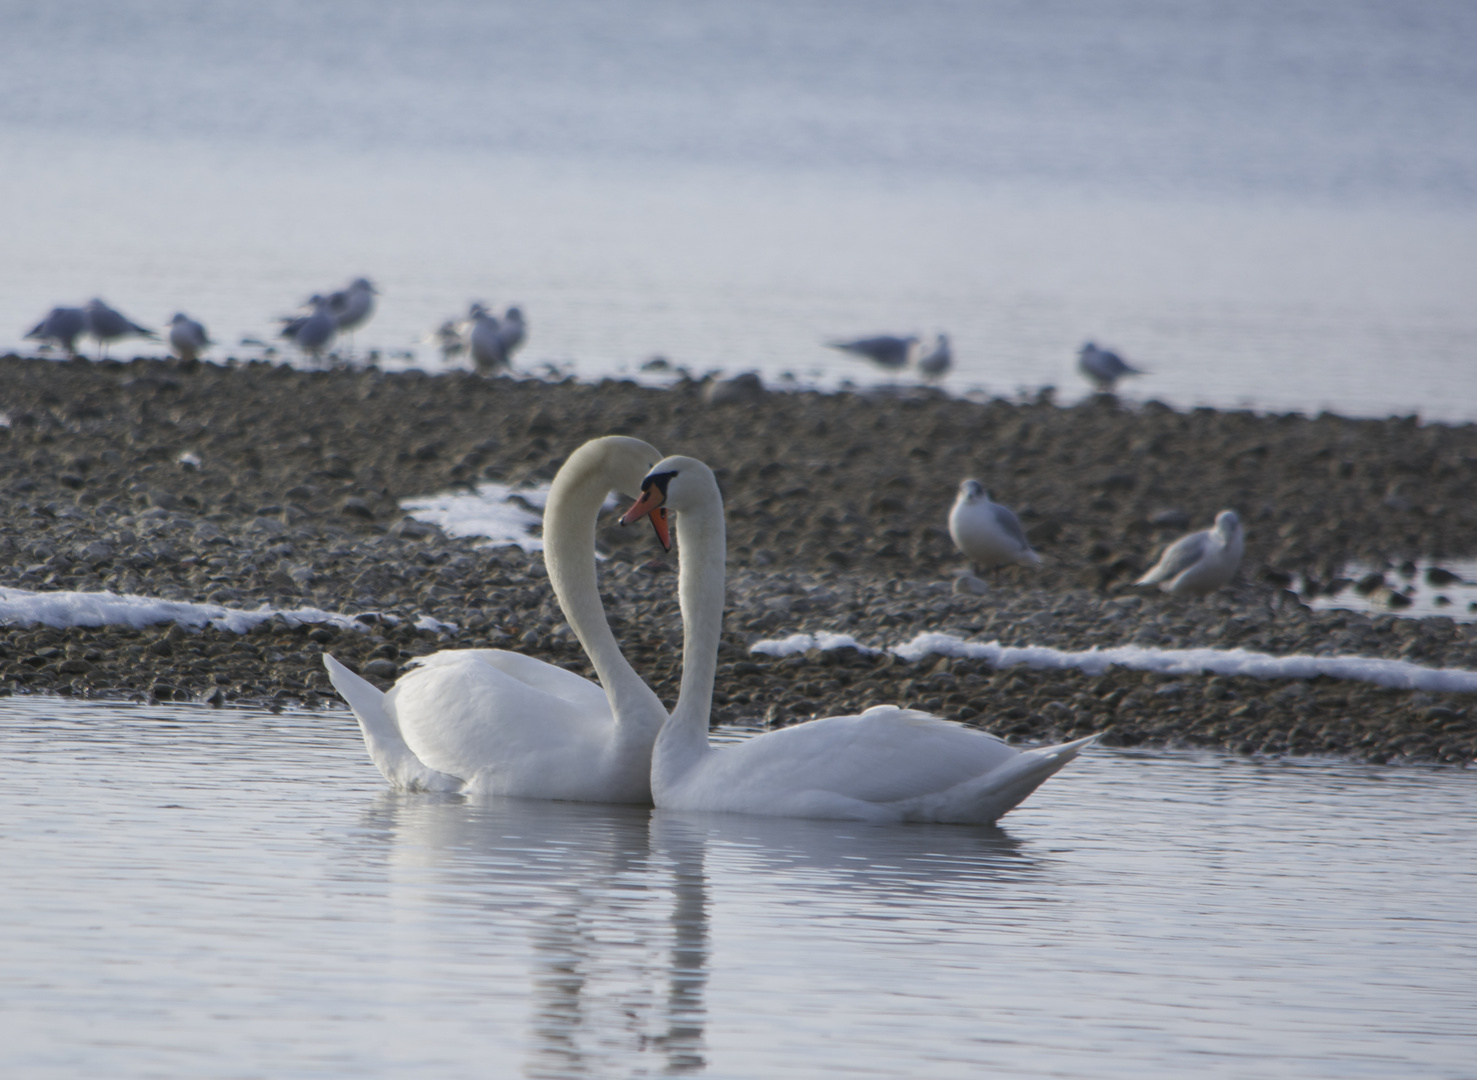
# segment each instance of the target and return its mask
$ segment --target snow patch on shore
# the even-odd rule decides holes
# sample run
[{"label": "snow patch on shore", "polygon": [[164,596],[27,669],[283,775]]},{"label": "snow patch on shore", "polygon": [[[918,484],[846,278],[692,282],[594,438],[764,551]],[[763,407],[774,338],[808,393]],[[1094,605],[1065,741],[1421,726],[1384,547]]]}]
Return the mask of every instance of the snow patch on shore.
[{"label": "snow patch on shore", "polygon": [[530,553],[543,550],[542,538],[531,534],[542,525],[542,512],[547,500],[549,489],[547,485],[531,489],[515,489],[508,485],[488,482],[479,485],[474,493],[459,492],[402,500],[401,507],[410,517],[439,527],[449,536],[484,539],[489,547],[515,545]]},{"label": "snow patch on shore", "polygon": [[[1077,668],[1095,676],[1115,665],[1129,669],[1175,675],[1208,674],[1274,679],[1328,677],[1400,689],[1468,693],[1477,692],[1477,672],[1460,669],[1435,669],[1404,661],[1355,656],[1273,655],[1238,649],[1161,649],[1132,645],[1082,651],[1065,651],[1043,646],[1006,647],[997,642],[967,641],[949,633],[921,633],[912,640],[886,650],[911,663],[932,655],[982,660],[997,668],[1021,665],[1039,669]],[[783,639],[759,641],[749,651],[774,656],[788,656],[817,648],[828,650],[850,646],[870,655],[882,651],[859,645],[852,636],[822,632],[815,634],[795,634]]]},{"label": "snow patch on shore", "polygon": [[[56,628],[120,625],[136,628],[172,622],[193,630],[209,626],[242,634],[279,615],[290,624],[326,624],[363,631],[366,625],[353,617],[312,608],[285,609],[267,608],[247,611],[214,604],[164,600],[132,594],[62,591],[41,593],[0,586],[0,623],[29,625],[38,623]],[[398,621],[394,616],[380,615],[385,621]]]},{"label": "snow patch on shore", "polygon": [[828,650],[850,647],[866,655],[874,655],[879,651],[862,645],[851,635],[821,631],[814,634],[798,633],[783,639],[759,641],[751,646],[750,652],[780,657],[803,653],[813,648]]},{"label": "snow patch on shore", "polygon": [[[402,500],[401,507],[409,517],[440,527],[447,535],[483,540],[488,547],[516,545],[528,553],[543,551],[543,539],[533,533],[540,528],[551,485],[545,484],[530,488],[517,488],[494,482],[483,482],[472,493],[458,492]],[[619,497],[612,493],[602,508],[609,511],[621,505]]]}]

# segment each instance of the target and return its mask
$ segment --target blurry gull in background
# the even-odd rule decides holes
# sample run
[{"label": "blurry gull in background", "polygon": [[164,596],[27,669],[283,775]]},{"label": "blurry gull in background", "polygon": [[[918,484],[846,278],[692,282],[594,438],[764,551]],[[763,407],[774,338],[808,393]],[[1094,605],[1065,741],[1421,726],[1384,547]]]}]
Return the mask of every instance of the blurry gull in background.
[{"label": "blurry gull in background", "polygon": [[523,314],[518,306],[511,306],[505,312],[499,331],[499,337],[505,363],[510,363],[513,355],[523,344],[526,338],[527,329]]},{"label": "blurry gull in background", "polygon": [[845,342],[826,342],[827,346],[862,357],[885,369],[898,369],[905,367],[918,340],[916,336],[877,336]]},{"label": "blurry gull in background", "polygon": [[177,313],[171,318],[168,340],[171,347],[181,359],[188,360],[195,359],[213,344],[202,324],[182,313]]},{"label": "blurry gull in background", "polygon": [[1213,528],[1190,534],[1177,540],[1165,550],[1156,564],[1135,585],[1157,585],[1161,590],[1176,596],[1203,596],[1229,583],[1239,567],[1244,551],[1244,534],[1238,515],[1226,509],[1218,514]]},{"label": "blurry gull in background", "polygon": [[468,338],[472,357],[476,370],[484,374],[492,374],[507,364],[507,358],[503,350],[500,324],[498,319],[490,313],[484,305],[479,302],[470,306],[468,317],[470,328]]},{"label": "blurry gull in background", "polygon": [[1097,347],[1093,342],[1089,341],[1079,349],[1078,367],[1082,374],[1093,383],[1097,391],[1111,393],[1114,389],[1117,380],[1124,376],[1144,374],[1142,370],[1132,367],[1114,352]]},{"label": "blurry gull in background", "polygon": [[25,335],[25,339],[46,342],[54,342],[59,345],[70,355],[75,356],[77,352],[75,345],[76,339],[86,330],[86,314],[81,307],[55,307],[30,331]]},{"label": "blurry gull in background", "polygon": [[130,336],[137,336],[153,339],[159,337],[154,331],[133,322],[98,298],[94,298],[84,308],[86,332],[98,342],[101,348],[100,356],[106,356],[107,347],[111,342]]},{"label": "blurry gull in background", "polygon": [[1032,549],[1016,514],[1008,508],[993,502],[983,485],[976,479],[966,479],[960,483],[959,492],[948,519],[949,532],[958,549],[979,569],[997,569],[1008,564],[1038,565],[1041,559]]},{"label": "blurry gull in background", "polygon": [[949,337],[943,333],[938,333],[932,350],[917,361],[917,367],[920,373],[925,379],[932,380],[941,378],[952,368],[953,360]]},{"label": "blurry gull in background", "polygon": [[448,364],[467,350],[467,343],[464,337],[461,320],[448,319],[423,339],[426,343],[434,345],[441,354],[443,364]]},{"label": "blurry gull in background", "polygon": [[368,279],[362,277],[354,280],[346,289],[331,293],[328,298],[328,307],[335,321],[337,331],[349,334],[350,338],[349,353],[353,354],[353,332],[368,321],[374,313],[377,290]]},{"label": "blurry gull in background", "polygon": [[469,340],[473,359],[478,371],[488,374],[509,366],[513,353],[525,342],[527,326],[519,307],[508,307],[502,321],[492,315],[482,303],[473,303],[470,308],[468,320],[470,324]]},{"label": "blurry gull in background", "polygon": [[330,300],[320,295],[314,295],[308,302],[312,307],[312,312],[304,316],[282,318],[283,328],[279,335],[292,341],[301,351],[320,360],[324,351],[332,342],[337,332],[338,323],[331,309]]}]

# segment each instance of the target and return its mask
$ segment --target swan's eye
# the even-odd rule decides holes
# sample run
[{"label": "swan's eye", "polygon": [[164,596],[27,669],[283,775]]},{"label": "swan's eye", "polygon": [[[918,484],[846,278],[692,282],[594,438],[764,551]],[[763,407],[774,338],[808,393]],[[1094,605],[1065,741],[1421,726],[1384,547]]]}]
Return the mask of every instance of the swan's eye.
[{"label": "swan's eye", "polygon": [[667,495],[669,482],[678,475],[678,471],[669,471],[664,473],[648,475],[642,483],[641,488],[643,493],[648,492],[653,485],[661,492],[664,500]]}]

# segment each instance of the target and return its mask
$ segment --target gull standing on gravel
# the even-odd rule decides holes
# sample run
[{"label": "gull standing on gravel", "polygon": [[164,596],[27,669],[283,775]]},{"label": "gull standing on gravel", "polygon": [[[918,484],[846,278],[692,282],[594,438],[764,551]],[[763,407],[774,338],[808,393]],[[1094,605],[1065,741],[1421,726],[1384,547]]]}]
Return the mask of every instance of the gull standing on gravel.
[{"label": "gull standing on gravel", "polygon": [[300,350],[320,361],[324,351],[332,342],[337,332],[338,324],[332,311],[329,299],[315,294],[308,302],[314,308],[309,315],[296,317],[283,317],[280,321],[284,324],[279,336],[290,339]]},{"label": "gull standing on gravel", "polygon": [[423,339],[427,343],[435,345],[441,355],[443,364],[449,364],[453,358],[466,351],[466,344],[459,321],[455,319],[448,319]]},{"label": "gull standing on gravel", "polygon": [[158,336],[156,332],[133,322],[98,298],[94,298],[85,306],[84,311],[87,334],[98,342],[101,349],[100,356],[106,357],[107,346],[113,341],[130,336],[139,336],[157,340]]},{"label": "gull standing on gravel", "polygon": [[194,360],[214,343],[209,338],[204,325],[182,313],[176,313],[171,320],[168,341],[178,356],[184,360]]},{"label": "gull standing on gravel", "polygon": [[949,532],[959,550],[980,569],[996,569],[1009,564],[1040,565],[1040,557],[1032,550],[1016,514],[1006,507],[993,502],[983,485],[975,479],[966,479],[960,484],[959,493],[949,515]]},{"label": "gull standing on gravel", "polygon": [[477,371],[483,374],[491,374],[508,365],[508,358],[503,348],[501,327],[498,319],[490,313],[481,302],[471,304],[468,317],[471,329],[468,336],[472,357]]},{"label": "gull standing on gravel", "polygon": [[949,337],[943,333],[938,333],[932,351],[917,361],[917,367],[923,378],[931,380],[941,378],[951,369],[953,360]]},{"label": "gull standing on gravel", "polygon": [[1165,550],[1154,567],[1134,584],[1139,585],[1158,585],[1161,590],[1176,596],[1204,596],[1228,584],[1234,577],[1244,554],[1244,534],[1238,515],[1228,509],[1217,514],[1213,528],[1190,534],[1176,541]]},{"label": "gull standing on gravel", "polygon": [[70,356],[76,356],[77,352],[75,343],[78,336],[82,335],[86,328],[86,316],[83,308],[69,307],[54,307],[33,329],[24,336],[26,340],[53,341],[60,345]]},{"label": "gull standing on gravel", "polygon": [[894,370],[905,367],[919,339],[915,336],[878,336],[843,342],[826,342],[828,347],[860,356],[885,369]]},{"label": "gull standing on gravel", "polygon": [[520,308],[512,305],[506,310],[499,329],[499,339],[505,363],[510,363],[513,355],[523,344],[526,338],[527,326]]},{"label": "gull standing on gravel", "polygon": [[1090,341],[1079,348],[1078,361],[1079,371],[1094,385],[1097,391],[1107,393],[1113,392],[1117,380],[1126,376],[1144,374],[1143,370],[1132,367],[1114,352],[1100,348]]},{"label": "gull standing on gravel", "polygon": [[362,277],[354,280],[346,289],[331,293],[328,298],[328,306],[334,318],[337,332],[346,332],[350,336],[349,353],[353,353],[353,332],[368,321],[374,313],[377,290],[368,279]]}]

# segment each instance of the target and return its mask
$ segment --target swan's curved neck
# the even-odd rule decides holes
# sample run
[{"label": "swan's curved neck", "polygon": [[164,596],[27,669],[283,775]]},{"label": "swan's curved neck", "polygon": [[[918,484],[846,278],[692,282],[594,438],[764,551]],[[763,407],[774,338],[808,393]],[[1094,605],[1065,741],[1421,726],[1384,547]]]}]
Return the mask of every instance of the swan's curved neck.
[{"label": "swan's curved neck", "polygon": [[544,516],[545,562],[557,602],[592,663],[609,700],[617,726],[648,732],[662,724],[666,714],[661,702],[624,657],[608,623],[596,580],[595,531],[600,510],[610,490],[599,470],[589,470],[570,478],[561,473],[552,487]]},{"label": "swan's curved neck", "polygon": [[653,761],[653,786],[658,789],[684,772],[709,751],[708,730],[725,598],[726,529],[721,498],[715,488],[704,505],[677,513],[677,534],[680,557],[679,595],[684,631],[683,669],[679,699],[659,737]]}]

